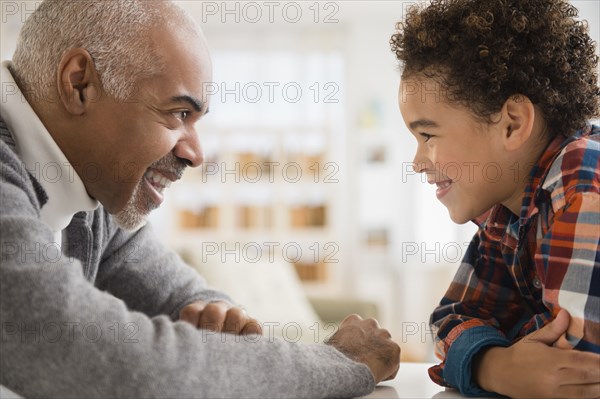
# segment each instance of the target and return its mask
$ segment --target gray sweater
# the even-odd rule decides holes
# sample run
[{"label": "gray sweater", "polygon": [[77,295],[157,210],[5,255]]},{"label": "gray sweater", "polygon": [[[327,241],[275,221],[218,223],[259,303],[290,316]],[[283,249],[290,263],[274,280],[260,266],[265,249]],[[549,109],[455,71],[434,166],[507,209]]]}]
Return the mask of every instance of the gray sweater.
[{"label": "gray sweater", "polygon": [[194,301],[228,299],[224,294],[208,289],[203,279],[175,255],[160,244],[148,225],[132,233],[118,228],[101,205],[96,211],[77,213],[63,234],[62,253],[53,242],[53,232],[40,220],[40,211],[47,199],[45,192],[15,153],[12,135],[0,119],[0,384],[26,397],[121,397],[126,398],[166,397],[284,398],[350,397],[367,394],[374,389],[373,375],[365,365],[354,362],[330,346],[294,344],[261,336],[241,337],[198,330],[188,323],[176,321],[181,308]]}]

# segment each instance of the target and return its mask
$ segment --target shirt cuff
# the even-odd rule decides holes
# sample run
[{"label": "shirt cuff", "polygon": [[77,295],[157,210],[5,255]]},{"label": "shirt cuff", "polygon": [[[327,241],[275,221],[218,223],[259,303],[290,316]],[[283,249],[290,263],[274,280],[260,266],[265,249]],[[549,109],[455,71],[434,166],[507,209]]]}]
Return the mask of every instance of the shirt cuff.
[{"label": "shirt cuff", "polygon": [[486,391],[481,388],[473,382],[471,369],[474,356],[483,349],[490,346],[499,346],[506,347],[510,345],[510,341],[498,330],[489,326],[476,326],[468,329],[461,333],[457,339],[452,344],[447,352],[443,374],[444,380],[449,384],[457,388],[464,396],[475,396],[498,397],[498,394]]}]

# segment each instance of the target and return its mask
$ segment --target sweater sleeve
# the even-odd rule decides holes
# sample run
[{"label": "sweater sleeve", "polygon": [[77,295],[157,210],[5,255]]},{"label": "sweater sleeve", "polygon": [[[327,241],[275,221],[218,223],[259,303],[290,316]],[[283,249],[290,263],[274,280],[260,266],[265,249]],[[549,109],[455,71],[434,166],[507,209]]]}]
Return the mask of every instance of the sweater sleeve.
[{"label": "sweater sleeve", "polygon": [[39,207],[27,176],[18,172],[18,159],[0,143],[0,321],[2,340],[0,347],[0,384],[26,397],[145,397],[259,397],[263,398],[302,397],[349,397],[365,395],[374,389],[374,379],[367,366],[352,361],[330,346],[318,345],[301,345],[279,340],[270,340],[262,336],[236,336],[199,330],[184,322],[174,322],[165,315],[150,316],[129,309],[124,302],[107,292],[101,291],[83,277],[81,262],[52,254],[52,231],[39,219]]},{"label": "sweater sleeve", "polygon": [[105,221],[112,236],[103,252],[96,280],[98,288],[105,290],[124,301],[129,308],[140,311],[150,316],[167,315],[174,321],[178,319],[180,310],[187,304],[201,300],[207,302],[221,300],[232,303],[232,299],[223,293],[210,289],[203,278],[194,270],[182,261],[178,255],[166,249],[156,237],[150,226],[146,225],[133,232],[122,230],[115,225],[110,215],[104,213]]}]

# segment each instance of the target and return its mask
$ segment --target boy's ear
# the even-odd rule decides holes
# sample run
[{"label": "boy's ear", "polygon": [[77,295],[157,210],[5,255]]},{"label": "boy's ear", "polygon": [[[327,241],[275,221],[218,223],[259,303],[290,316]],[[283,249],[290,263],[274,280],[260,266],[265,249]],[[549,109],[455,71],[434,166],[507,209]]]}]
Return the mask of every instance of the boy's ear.
[{"label": "boy's ear", "polygon": [[60,62],[57,75],[57,88],[60,101],[67,112],[75,116],[83,115],[89,107],[98,99],[99,93],[99,78],[96,71],[92,57],[85,49],[79,48],[72,48],[63,55]]},{"label": "boy's ear", "polygon": [[535,116],[535,109],[533,104],[527,96],[518,94],[510,97],[505,103],[503,107],[504,115],[504,119],[502,137],[505,149],[508,151],[514,151],[520,148],[531,136],[533,131]]}]

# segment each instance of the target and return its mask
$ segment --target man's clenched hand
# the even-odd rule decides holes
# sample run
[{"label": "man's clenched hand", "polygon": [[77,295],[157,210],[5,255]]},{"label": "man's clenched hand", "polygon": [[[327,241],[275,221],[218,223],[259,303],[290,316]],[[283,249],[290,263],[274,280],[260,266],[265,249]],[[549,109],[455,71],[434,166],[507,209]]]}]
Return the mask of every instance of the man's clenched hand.
[{"label": "man's clenched hand", "polygon": [[212,302],[208,304],[202,301],[198,301],[185,306],[180,312],[179,320],[187,321],[200,329],[205,329],[215,331],[241,335],[252,334],[262,334],[262,328],[258,321],[248,316],[245,310],[223,301]]},{"label": "man's clenched hand", "polygon": [[334,347],[353,360],[366,364],[370,369],[374,377],[376,383],[386,380],[394,379],[399,369],[400,359],[400,346],[391,340],[391,334],[386,330],[381,328],[375,319],[369,319],[363,320],[359,315],[350,315],[344,319],[338,330],[326,343]]}]

